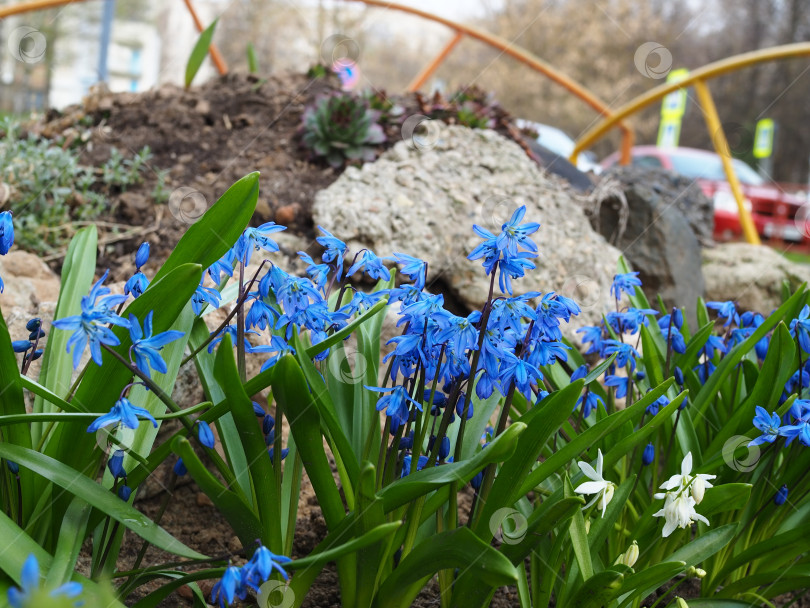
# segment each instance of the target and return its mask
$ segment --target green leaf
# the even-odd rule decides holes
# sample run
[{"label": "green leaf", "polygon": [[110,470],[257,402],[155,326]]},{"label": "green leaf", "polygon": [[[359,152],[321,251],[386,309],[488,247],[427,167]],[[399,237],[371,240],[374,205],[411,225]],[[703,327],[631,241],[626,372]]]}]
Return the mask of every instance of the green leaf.
[{"label": "green leaf", "polygon": [[560,469],[569,461],[591,447],[625,423],[640,415],[643,410],[667,391],[674,381],[670,378],[647,394],[631,406],[608,416],[583,432],[563,447],[558,449],[555,453],[528,475],[520,489],[519,495],[524,495]]},{"label": "green leaf", "polygon": [[[10,334],[0,310],[0,415],[25,416],[26,411],[19,370],[16,357],[12,347]],[[7,442],[29,449],[33,446],[28,424],[18,423],[0,429],[0,442]],[[22,512],[20,516],[25,520],[33,507],[36,496],[33,485],[33,476],[21,470],[22,506]],[[0,484],[3,484],[4,470],[0,474]]]},{"label": "green leaf", "polygon": [[281,550],[280,510],[277,481],[260,426],[257,422],[252,403],[241,382],[229,333],[225,333],[217,351],[214,370],[215,378],[223,390],[230,406],[233,417],[249,467],[250,477],[253,490],[254,511],[262,525],[263,533],[261,537],[263,544],[279,551]]},{"label": "green leaf", "polygon": [[319,412],[300,366],[292,355],[286,355],[276,363],[272,386],[274,396],[290,422],[290,428],[321,507],[328,527],[332,530],[345,516],[343,503],[334,481],[329,463],[324,452],[320,428],[321,422]]},{"label": "green leaf", "polygon": [[[569,527],[569,532],[572,546],[579,568],[586,583],[594,574],[587,532],[585,528],[584,516],[582,514],[581,510],[574,512]],[[564,494],[565,498],[570,498],[575,495],[570,481],[566,475],[564,483]]]},{"label": "green leaf", "polygon": [[152,283],[164,277],[183,264],[199,264],[204,270],[220,259],[236,242],[249,222],[255,210],[259,191],[259,172],[253,172],[242,178],[235,183],[193,224],[187,230],[154,278]]},{"label": "green leaf", "polygon": [[682,561],[691,566],[699,564],[716,553],[727,545],[735,535],[738,527],[738,523],[733,523],[716,528],[702,534],[697,538],[673,553],[664,560],[668,562],[678,561]]},{"label": "green leaf", "polygon": [[480,470],[489,464],[503,461],[513,453],[519,436],[526,429],[526,425],[520,422],[515,422],[491,442],[489,446],[468,460],[456,463],[445,464],[429,470],[424,469],[397,480],[382,489],[378,494],[383,499],[386,513],[449,483],[466,483]]},{"label": "green leaf", "polygon": [[[483,541],[467,528],[463,527],[433,535],[429,541],[420,543],[407,555],[393,572],[383,582],[377,595],[376,608],[400,608],[409,606],[420,588],[414,588],[413,584],[442,570],[458,568],[478,578],[491,587],[497,587],[516,584],[518,578],[515,568],[507,558],[487,543]],[[454,598],[454,605],[472,605],[463,598]]]},{"label": "green leaf", "polygon": [[254,46],[252,42],[248,42],[246,49],[248,68],[250,74],[256,74],[258,71],[258,63]]},{"label": "green leaf", "polygon": [[71,580],[74,568],[85,537],[87,525],[91,510],[90,505],[77,495],[72,501],[63,518],[51,568],[47,571],[46,582],[47,587],[55,588]]},{"label": "green leaf", "polygon": [[745,507],[749,499],[752,488],[752,484],[740,483],[728,483],[710,488],[705,491],[705,496],[698,507],[700,514],[708,517],[717,513],[739,509]]},{"label": "green leaf", "polygon": [[343,341],[346,337],[352,334],[356,328],[369,320],[387,307],[387,299],[382,299],[363,314],[358,317],[348,325],[325,340],[309,347],[306,350],[306,355],[311,359],[320,353]]},{"label": "green leaf", "polygon": [[[62,269],[60,292],[53,319],[60,319],[81,313],[80,300],[88,294],[93,281],[96,263],[97,231],[95,226],[91,225],[79,230],[70,242]],[[39,383],[57,395],[67,396],[70,388],[73,371],[72,355],[67,352],[67,345],[71,332],[50,330],[47,347],[43,355]],[[46,405],[42,397],[38,395],[34,401],[33,412],[43,412],[54,411],[54,408]],[[42,424],[36,424],[32,426],[32,440],[38,443],[44,428]]]},{"label": "green leaf", "polygon": [[627,575],[622,584],[619,594],[621,594],[619,601],[619,605],[626,605],[629,601],[642,594],[646,589],[657,589],[686,569],[686,563],[682,561],[672,562],[670,561],[649,566],[638,572]]},{"label": "green leaf", "polygon": [[0,456],[13,461],[48,479],[75,496],[80,496],[88,503],[122,524],[145,540],[157,547],[183,557],[195,559],[206,557],[186,546],[131,506],[81,473],[45,455],[22,447],[0,443]]},{"label": "green leaf", "polygon": [[570,606],[574,608],[585,608],[606,606],[613,597],[617,594],[621,587],[625,577],[623,572],[611,568],[598,573],[587,579],[584,584],[578,587],[576,592],[570,600],[566,602],[566,606]]},{"label": "green leaf", "polygon": [[171,448],[182,460],[191,476],[200,488],[211,500],[233,528],[236,534],[245,547],[250,546],[257,538],[261,538],[263,530],[262,525],[257,516],[238,494],[225,486],[208,471],[194,451],[188,440],[182,437],[176,437],[172,440]]},{"label": "green leaf", "polygon": [[557,432],[564,421],[568,419],[582,390],[584,384],[583,380],[578,380],[563,389],[553,393],[522,417],[518,421],[527,425],[526,430],[518,439],[514,454],[501,466],[490,492],[473,528],[474,532],[483,538],[490,538],[489,522],[492,516],[498,509],[514,504],[522,495],[518,493],[522,482],[535,464],[541,451],[550,438]]},{"label": "green leaf", "polygon": [[186,68],[184,81],[186,88],[189,88],[192,82],[209,51],[211,44],[215,28],[219,19],[215,19],[200,35],[190,55]]}]

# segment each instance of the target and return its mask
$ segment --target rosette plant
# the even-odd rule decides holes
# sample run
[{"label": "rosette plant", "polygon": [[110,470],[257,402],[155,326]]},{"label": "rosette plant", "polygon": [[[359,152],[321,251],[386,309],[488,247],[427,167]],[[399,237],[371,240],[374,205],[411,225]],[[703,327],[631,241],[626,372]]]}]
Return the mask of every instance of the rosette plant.
[{"label": "rosette plant", "polygon": [[384,142],[386,138],[379,121],[380,111],[371,109],[367,100],[361,96],[345,92],[325,95],[316,100],[313,106],[307,108],[304,112],[302,130],[302,144],[317,158],[323,158],[334,168],[340,168],[348,161],[373,161],[377,155],[376,145]]}]

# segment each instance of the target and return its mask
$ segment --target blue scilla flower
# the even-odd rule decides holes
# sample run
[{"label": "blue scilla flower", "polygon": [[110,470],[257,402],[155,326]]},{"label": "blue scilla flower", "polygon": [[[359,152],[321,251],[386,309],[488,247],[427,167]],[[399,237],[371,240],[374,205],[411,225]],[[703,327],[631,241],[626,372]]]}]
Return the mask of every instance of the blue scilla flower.
[{"label": "blue scilla flower", "polygon": [[793,440],[798,438],[801,443],[806,447],[810,447],[810,419],[799,419],[793,424],[781,426],[778,433],[786,438],[786,445],[789,445]]},{"label": "blue scilla flower", "polygon": [[425,288],[427,264],[425,261],[403,253],[395,253],[393,255],[397,262],[402,265],[400,272],[411,280],[416,288],[420,290]]},{"label": "blue scilla flower", "polygon": [[[30,554],[24,563],[21,573],[21,588],[13,587],[8,588],[8,602],[12,608],[32,608],[36,606],[43,606],[42,602],[44,598],[38,597],[36,605],[30,602],[35,596],[39,596],[40,584],[40,571],[38,561],[34,554]],[[77,582],[68,582],[50,592],[50,597],[64,596],[71,599],[76,598],[82,593],[82,585]],[[76,601],[75,606],[81,605],[81,601]]]},{"label": "blue scilla flower", "polygon": [[351,277],[355,272],[360,271],[366,274],[371,278],[378,280],[383,279],[387,281],[391,278],[389,270],[381,263],[389,258],[376,256],[371,250],[364,249],[357,260],[354,263],[346,272],[346,277]]},{"label": "blue scilla flower", "polygon": [[316,241],[326,249],[321,256],[323,262],[330,263],[335,263],[336,267],[336,278],[340,281],[342,273],[344,258],[347,248],[345,243],[320,226],[317,227],[324,235],[316,237]]},{"label": "blue scilla flower", "polygon": [[590,390],[586,390],[584,394],[579,397],[575,405],[574,410],[576,410],[582,404],[582,414],[584,418],[588,417],[592,411],[596,410],[600,403],[606,412],[606,406],[602,398],[594,392]]},{"label": "blue scilla flower", "polygon": [[660,408],[666,407],[671,401],[664,395],[663,395],[657,399],[649,405],[646,409],[646,413],[655,416],[659,412]]},{"label": "blue scilla flower", "polygon": [[705,303],[707,308],[717,311],[718,318],[725,319],[724,327],[728,327],[733,322],[739,326],[740,324],[740,318],[737,312],[735,303],[732,301],[721,302],[713,301]]},{"label": "blue scilla flower", "polygon": [[275,252],[279,251],[278,244],[270,238],[270,235],[280,231],[286,230],[285,226],[277,225],[273,222],[268,222],[256,228],[252,227],[247,228],[239,238],[234,247],[234,252],[237,259],[245,265],[249,264],[253,251],[263,250],[269,252]]},{"label": "blue scilla flower", "polygon": [[626,396],[629,384],[629,378],[615,375],[607,375],[605,378],[605,385],[609,387],[616,387],[616,398],[622,398]]},{"label": "blue scilla flower", "polygon": [[777,492],[774,497],[774,504],[778,506],[783,505],[787,500],[789,492],[787,485],[783,484]]},{"label": "blue scilla flower", "polygon": [[511,279],[525,277],[525,271],[535,269],[536,265],[528,259],[536,256],[536,254],[529,252],[518,252],[515,256],[502,259],[499,264],[499,288],[502,293],[513,294]]},{"label": "blue scilla flower", "polygon": [[603,347],[602,354],[607,357],[617,352],[616,363],[619,367],[624,367],[629,364],[631,371],[635,369],[636,362],[635,359],[641,355],[638,352],[632,345],[615,340],[609,339],[603,341]]},{"label": "blue scilla flower", "polygon": [[790,324],[790,333],[792,337],[797,338],[800,346],[805,353],[810,353],[810,307],[806,303],[797,318],[792,320]]},{"label": "blue scilla flower", "polygon": [[5,255],[8,253],[14,242],[14,230],[11,211],[0,212],[0,255]]},{"label": "blue scilla flower", "polygon": [[707,360],[693,368],[693,371],[697,373],[701,384],[705,384],[710,376],[713,374],[716,369],[716,367],[711,360]]},{"label": "blue scilla flower", "polygon": [[243,567],[242,572],[242,579],[245,585],[257,591],[262,583],[268,580],[273,572],[276,571],[282,575],[285,580],[289,580],[289,576],[282,566],[292,561],[289,557],[275,554],[261,544],[251,558]]},{"label": "blue scilla flower", "polygon": [[143,242],[139,247],[136,253],[135,262],[136,270],[140,270],[140,268],[144,266],[148,260],[150,255],[150,244],[147,242]]},{"label": "blue scilla flower", "polygon": [[241,600],[246,599],[248,590],[242,578],[242,575],[238,567],[232,566],[228,566],[220,581],[213,586],[211,593],[211,600],[215,603],[218,601],[220,608],[225,608],[231,604],[237,598]]},{"label": "blue scilla flower", "polygon": [[661,332],[665,334],[669,329],[670,325],[672,325],[674,329],[680,330],[683,325],[683,315],[682,310],[678,308],[674,308],[672,313],[664,315],[658,319],[658,325]]},{"label": "blue scilla flower", "polygon": [[775,413],[769,414],[765,409],[760,406],[755,407],[756,414],[753,420],[753,425],[762,432],[762,435],[751,441],[748,445],[748,447],[765,443],[773,443],[778,437],[780,433],[781,419],[779,415]]},{"label": "blue scilla flower", "polygon": [[149,285],[149,281],[145,275],[142,272],[138,271],[126,281],[124,288],[124,293],[127,295],[131,294],[135,298],[139,298]]},{"label": "blue scilla flower", "polygon": [[204,286],[205,276],[204,274],[199,284],[191,298],[192,308],[195,315],[199,315],[205,306],[209,305],[213,308],[218,308],[220,304],[220,293],[216,290],[212,288]]},{"label": "blue scilla flower", "polygon": [[603,339],[603,331],[601,327],[597,326],[583,326],[574,333],[583,333],[581,340],[583,344],[591,344],[585,353],[586,354],[596,354],[601,352]]},{"label": "blue scilla flower", "polygon": [[376,407],[377,411],[386,410],[386,415],[392,419],[392,425],[396,424],[397,428],[401,425],[406,423],[410,417],[409,402],[415,406],[420,411],[422,411],[422,406],[411,398],[403,386],[398,386],[386,388],[363,385],[368,390],[378,392],[383,394],[378,400]]},{"label": "blue scilla flower", "polygon": [[[260,297],[255,297],[245,318],[245,324],[246,328],[258,328],[264,331],[268,327],[273,328],[280,317],[281,313],[267,303]],[[255,292],[251,292],[250,296]]]},{"label": "blue scilla flower", "polygon": [[537,245],[528,237],[539,229],[540,224],[535,222],[529,222],[520,224],[526,213],[526,206],[524,205],[514,211],[509,221],[502,225],[501,232],[496,239],[496,246],[499,251],[505,252],[505,257],[515,257],[518,253],[519,246],[533,253],[537,253]]},{"label": "blue scilla flower", "polygon": [[264,371],[275,365],[279,360],[288,354],[295,354],[295,349],[280,336],[272,335],[269,344],[252,347],[251,352],[258,353],[274,353],[272,357],[265,362],[261,367],[261,371]]},{"label": "blue scilla flower", "polygon": [[[406,455],[403,459],[403,464],[402,468],[401,477],[406,477],[411,474],[412,460],[412,455]],[[423,469],[427,465],[429,460],[426,455],[420,455],[418,459],[417,464],[416,470],[419,471]]]},{"label": "blue scilla flower", "polygon": [[708,359],[713,359],[716,350],[723,354],[727,352],[727,346],[721,337],[713,335],[710,335],[700,352]]},{"label": "blue scilla flower", "polygon": [[643,285],[641,281],[638,277],[639,272],[630,272],[624,273],[616,274],[610,289],[610,293],[619,301],[623,292],[630,296],[635,296],[635,287]]},{"label": "blue scilla flower", "polygon": [[652,443],[648,443],[644,450],[642,454],[642,462],[644,466],[648,466],[654,461],[655,457],[655,448]]},{"label": "blue scilla flower", "polygon": [[73,362],[74,370],[79,364],[84,350],[89,345],[92,358],[98,365],[102,365],[101,345],[118,346],[120,342],[107,325],[111,324],[129,328],[129,322],[114,312],[113,308],[127,300],[127,295],[109,295],[110,289],[101,286],[108,276],[108,270],[92,288],[88,296],[82,297],[80,314],[53,321],[53,326],[59,329],[73,331],[67,343],[67,351],[73,350]]},{"label": "blue scilla flower", "polygon": [[505,351],[501,363],[499,371],[499,381],[503,394],[505,394],[512,382],[520,392],[529,399],[532,395],[532,384],[539,385],[543,377],[542,372],[534,365],[508,351]]},{"label": "blue scilla flower", "polygon": [[148,410],[141,407],[135,406],[125,397],[121,397],[116,402],[110,412],[97,418],[88,428],[86,432],[94,432],[101,428],[112,424],[119,423],[129,428],[136,429],[139,423],[138,416],[152,421],[154,427],[157,428],[157,422]]},{"label": "blue scilla flower", "polygon": [[208,275],[216,285],[221,283],[223,274],[229,277],[233,276],[235,257],[234,249],[230,249],[224,254],[222,258],[211,265],[206,271]]},{"label": "blue scilla flower", "polygon": [[159,352],[169,343],[179,339],[183,336],[184,332],[173,330],[166,331],[153,335],[153,310],[145,316],[142,332],[138,319],[130,313],[129,318],[130,325],[129,331],[132,342],[130,349],[130,361],[134,355],[137,368],[150,378],[150,368],[160,373],[168,373],[167,365]]},{"label": "blue scilla flower", "polygon": [[126,485],[122,485],[118,487],[117,494],[124,502],[129,501],[132,493],[132,488]]},{"label": "blue scilla flower", "polygon": [[298,254],[301,260],[307,264],[307,274],[320,290],[324,291],[329,277],[330,267],[327,263],[317,264],[310,255],[303,251],[299,251]]}]

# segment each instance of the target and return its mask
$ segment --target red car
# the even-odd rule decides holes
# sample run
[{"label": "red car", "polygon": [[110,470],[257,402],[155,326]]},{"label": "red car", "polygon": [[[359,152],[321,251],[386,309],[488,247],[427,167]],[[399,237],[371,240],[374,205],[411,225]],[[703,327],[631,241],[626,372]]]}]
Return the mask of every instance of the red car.
[{"label": "red car", "polygon": [[[715,217],[714,235],[717,240],[727,240],[741,237],[742,233],[737,206],[724,172],[721,158],[717,153],[691,148],[661,148],[653,146],[637,146],[632,148],[632,164],[636,166],[668,169],[687,177],[697,180],[705,194],[714,201]],[[806,219],[807,209],[800,210],[807,200],[799,195],[787,192],[777,184],[767,182],[753,169],[741,160],[733,159],[732,163],[743,190],[745,201],[759,235],[767,240],[772,238],[795,242],[810,242],[810,230],[804,229],[803,224]],[[602,163],[604,169],[618,163],[618,152],[606,158]]]}]

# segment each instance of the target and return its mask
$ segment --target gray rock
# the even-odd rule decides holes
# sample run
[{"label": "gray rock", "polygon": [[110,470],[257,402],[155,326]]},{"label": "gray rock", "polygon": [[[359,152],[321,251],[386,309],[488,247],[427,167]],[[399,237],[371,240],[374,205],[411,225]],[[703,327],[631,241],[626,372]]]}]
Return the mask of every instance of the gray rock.
[{"label": "gray rock", "polygon": [[625,184],[643,183],[669,204],[673,206],[681,212],[687,220],[701,246],[705,247],[714,245],[713,235],[714,227],[714,210],[712,201],[704,194],[698,183],[694,180],[665,169],[648,168],[632,166],[616,166],[604,173],[602,177],[615,177]]},{"label": "gray rock", "polygon": [[700,244],[687,219],[677,206],[678,195],[676,190],[661,186],[661,179],[667,177],[667,172],[640,170],[635,167],[621,167],[610,172],[608,176],[619,180],[629,207],[626,226],[623,232],[617,229],[619,224],[619,211],[607,201],[600,209],[598,224],[600,232],[621,250],[627,260],[640,275],[646,294],[650,297],[660,294],[668,306],[685,306],[690,318],[694,318],[697,299],[704,292],[704,281],[701,269]]},{"label": "gray rock", "polygon": [[740,309],[761,312],[765,316],[782,303],[782,281],[787,281],[793,291],[803,282],[810,282],[810,266],[796,263],[785,258],[776,251],[766,246],[758,246],[745,243],[727,243],[703,251],[703,272],[705,277],[706,301],[721,301],[732,300],[737,302]]},{"label": "gray rock", "polygon": [[479,262],[470,262],[466,257],[481,240],[472,230],[473,223],[497,233],[516,207],[527,205],[526,221],[539,221],[542,227],[532,236],[540,249],[536,270],[513,282],[516,294],[532,290],[555,291],[579,300],[584,312],[573,326],[596,322],[610,301],[609,288],[620,253],[591,228],[576,194],[559,179],[542,171],[528,158],[520,146],[496,133],[438,123],[434,147],[419,151],[408,142],[400,142],[375,162],[366,164],[358,171],[349,170],[316,198],[313,210],[314,221],[347,241],[354,252],[366,246],[380,255],[402,252],[422,258],[429,263],[429,290],[446,292],[467,309],[479,308],[487,298],[489,282]]}]

